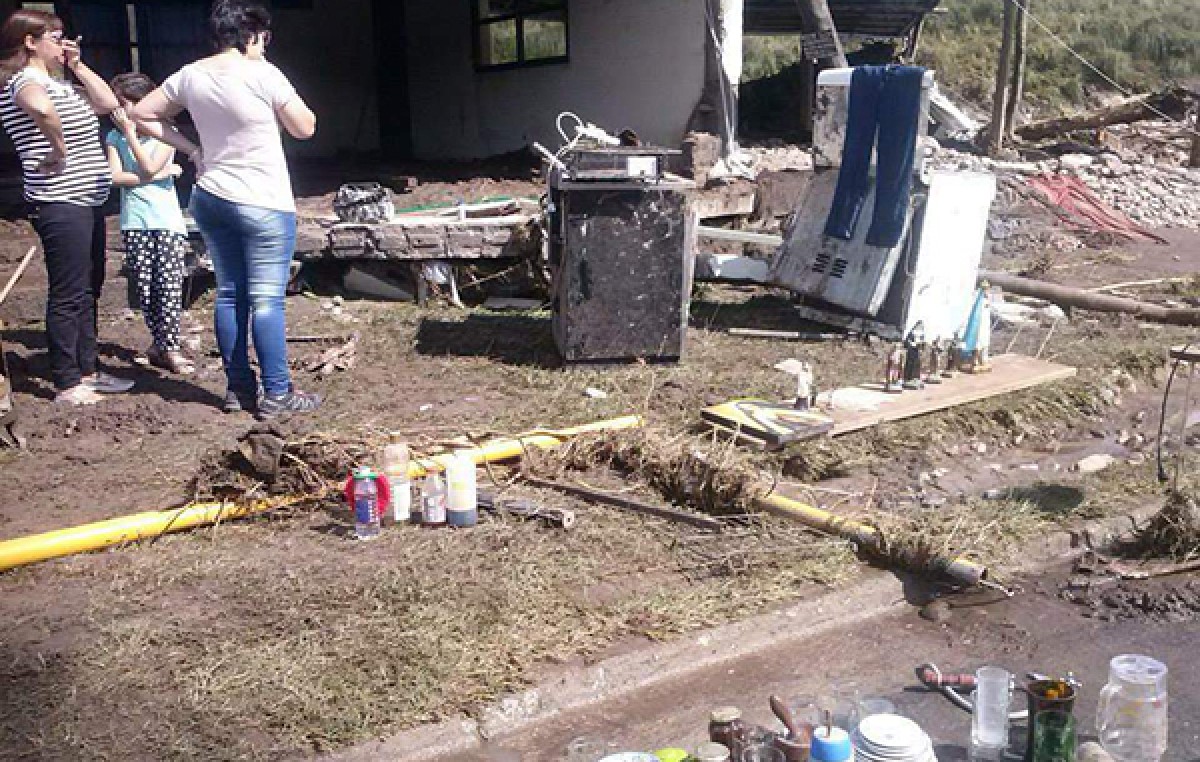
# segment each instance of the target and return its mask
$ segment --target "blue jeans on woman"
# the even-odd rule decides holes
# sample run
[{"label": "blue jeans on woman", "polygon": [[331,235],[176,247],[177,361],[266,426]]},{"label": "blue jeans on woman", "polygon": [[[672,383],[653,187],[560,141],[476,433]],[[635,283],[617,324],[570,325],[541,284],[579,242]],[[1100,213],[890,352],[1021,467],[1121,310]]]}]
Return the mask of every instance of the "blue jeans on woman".
[{"label": "blue jeans on woman", "polygon": [[253,398],[258,386],[249,358],[249,341],[252,334],[264,393],[271,396],[284,395],[292,389],[287,357],[284,299],[296,237],[296,214],[231,202],[196,187],[189,206],[211,256],[216,276],[215,333],[225,368],[229,390]]}]

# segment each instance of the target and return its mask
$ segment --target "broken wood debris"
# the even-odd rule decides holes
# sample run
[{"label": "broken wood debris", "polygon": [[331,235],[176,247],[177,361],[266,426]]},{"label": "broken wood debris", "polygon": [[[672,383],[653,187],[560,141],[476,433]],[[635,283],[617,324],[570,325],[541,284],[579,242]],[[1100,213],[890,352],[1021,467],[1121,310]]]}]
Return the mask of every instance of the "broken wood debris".
[{"label": "broken wood debris", "polygon": [[316,373],[318,380],[331,375],[337,371],[345,371],[353,369],[357,362],[357,349],[361,339],[361,334],[355,331],[343,344],[326,350],[315,358],[304,362],[302,367],[307,371]]},{"label": "broken wood debris", "polygon": [[1032,141],[1055,137],[1071,132],[1159,118],[1163,114],[1179,119],[1186,113],[1189,96],[1185,89],[1173,88],[1161,92],[1140,94],[1123,99],[1113,104],[1081,114],[1032,122],[1016,129],[1015,134],[1025,140]]}]

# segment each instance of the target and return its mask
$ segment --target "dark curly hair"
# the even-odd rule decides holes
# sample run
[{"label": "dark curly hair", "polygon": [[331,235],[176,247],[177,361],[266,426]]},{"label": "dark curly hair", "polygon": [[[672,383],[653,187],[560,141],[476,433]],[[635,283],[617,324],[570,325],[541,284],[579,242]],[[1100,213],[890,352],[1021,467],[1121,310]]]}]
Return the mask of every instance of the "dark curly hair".
[{"label": "dark curly hair", "polygon": [[217,50],[221,51],[235,48],[244,54],[250,41],[257,35],[270,29],[271,19],[269,11],[262,4],[241,0],[215,0],[209,13],[209,24],[212,40]]},{"label": "dark curly hair", "polygon": [[137,103],[145,97],[157,87],[153,79],[140,72],[127,72],[115,76],[110,82],[111,89],[120,97],[132,103]]}]

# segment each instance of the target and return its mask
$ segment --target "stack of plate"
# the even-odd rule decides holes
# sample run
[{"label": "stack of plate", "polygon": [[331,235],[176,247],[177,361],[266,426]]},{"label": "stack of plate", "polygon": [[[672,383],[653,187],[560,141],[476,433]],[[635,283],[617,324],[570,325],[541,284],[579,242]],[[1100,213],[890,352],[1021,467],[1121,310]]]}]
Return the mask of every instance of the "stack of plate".
[{"label": "stack of plate", "polygon": [[911,720],[894,714],[880,714],[867,717],[859,724],[853,738],[856,762],[936,762],[931,740],[922,728]]}]

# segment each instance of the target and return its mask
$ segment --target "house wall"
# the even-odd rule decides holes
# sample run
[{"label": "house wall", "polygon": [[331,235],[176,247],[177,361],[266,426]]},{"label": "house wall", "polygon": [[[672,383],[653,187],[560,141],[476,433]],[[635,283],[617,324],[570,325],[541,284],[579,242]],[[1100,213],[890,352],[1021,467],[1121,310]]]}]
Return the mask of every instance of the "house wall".
[{"label": "house wall", "polygon": [[[273,41],[268,52],[268,58],[282,69],[318,116],[318,132],[310,141],[297,141],[284,137],[289,156],[330,157],[345,151],[373,151],[379,148],[379,132],[376,61],[372,34],[371,4],[369,0],[314,0],[311,8],[278,8],[273,11]],[[5,18],[19,4],[14,0],[0,0],[0,19]],[[0,134],[0,154],[12,153],[13,149],[6,135]],[[204,4],[209,0],[193,0]]]},{"label": "house wall", "polygon": [[475,72],[472,54],[472,27],[469,3],[405,0],[408,25],[407,42],[415,155],[420,158],[478,158],[520,149],[537,140],[552,150],[560,144],[554,121],[561,111],[572,111],[612,132],[631,127],[643,140],[665,146],[678,146],[703,88],[706,38],[704,3],[693,0],[571,0],[569,7],[569,62],[494,72]]},{"label": "house wall", "polygon": [[289,141],[288,154],[302,156],[331,156],[343,151],[372,151],[379,148],[376,60],[372,33],[372,14],[369,0],[314,0],[311,9],[276,8],[273,12],[273,39],[268,55],[286,74],[318,117],[318,133],[309,141]]}]

